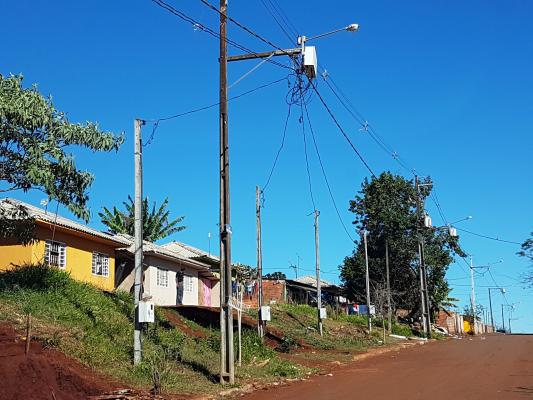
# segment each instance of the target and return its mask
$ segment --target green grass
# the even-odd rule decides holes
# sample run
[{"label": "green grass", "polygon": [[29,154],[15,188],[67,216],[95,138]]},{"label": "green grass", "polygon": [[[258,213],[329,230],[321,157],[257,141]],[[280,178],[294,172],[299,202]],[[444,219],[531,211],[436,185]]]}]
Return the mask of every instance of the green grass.
[{"label": "green grass", "polygon": [[[65,272],[43,266],[26,266],[0,273],[0,319],[9,321],[21,329],[24,323],[24,317],[28,312],[32,313],[35,335],[45,346],[54,347],[85,364],[106,374],[125,384],[150,389],[153,385],[154,370],[157,374],[159,382],[166,391],[185,393],[214,392],[220,387],[216,384],[219,368],[219,331],[206,329],[186,320],[187,326],[204,332],[205,338],[192,338],[172,326],[160,310],[156,307],[156,322],[147,326],[143,333],[143,363],[135,368],[132,363],[133,345],[133,300],[131,295],[123,292],[105,293],[91,285],[75,281]],[[241,379],[260,377],[271,379],[287,376],[292,377],[299,376],[307,371],[278,358],[275,352],[263,344],[255,332],[243,331],[243,366],[237,369],[237,377]]]},{"label": "green grass", "polygon": [[297,347],[297,343],[302,340],[308,345],[322,350],[357,351],[362,351],[378,343],[378,339],[365,334],[366,317],[350,316],[342,314],[336,315],[332,312],[328,315],[332,316],[323,321],[323,336],[320,335],[317,329],[317,313],[316,308],[306,305],[278,304],[272,308],[270,325],[282,331],[286,334],[280,350],[289,351]]}]

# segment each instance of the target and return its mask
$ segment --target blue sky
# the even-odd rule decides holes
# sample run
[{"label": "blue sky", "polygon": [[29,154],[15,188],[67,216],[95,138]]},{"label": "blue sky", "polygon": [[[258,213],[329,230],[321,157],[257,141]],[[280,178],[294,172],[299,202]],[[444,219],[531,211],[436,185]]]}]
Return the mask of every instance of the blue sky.
[{"label": "blue sky", "polygon": [[[530,31],[531,1],[399,2],[391,1],[279,2],[299,33],[310,36],[355,22],[362,26],[357,34],[343,33],[315,41],[319,61],[384,140],[421,174],[431,174],[440,203],[448,222],[471,214],[474,218],[457,226],[468,230],[521,243],[533,229],[532,218],[531,151],[533,147],[533,44]],[[0,33],[4,39],[0,74],[24,73],[26,85],[37,83],[44,94],[51,94],[58,109],[66,111],[71,121],[98,121],[103,129],[126,133],[126,142],[117,154],[95,154],[74,148],[79,167],[93,172],[96,179],[91,191],[92,226],[103,228],[96,214],[101,207],[118,204],[133,192],[133,118],[159,118],[217,102],[218,84],[218,41],[148,1],[47,2],[22,0],[3,5]],[[212,252],[217,252],[218,186],[218,119],[217,108],[160,124],[152,143],[144,149],[145,194],[159,202],[168,196],[173,215],[185,215],[188,229],[174,238],[207,249],[210,231]],[[255,185],[264,185],[281,139],[287,108],[285,100],[288,85],[284,81],[230,103],[231,187],[234,261],[255,265]],[[301,273],[312,274],[314,259],[314,234],[300,123],[294,108],[289,123],[286,142],[266,195],[263,216],[264,263],[267,271],[281,270],[292,276],[289,266],[300,256]],[[325,169],[344,222],[349,225],[352,217],[346,208],[368,173],[345,142],[316,97],[308,105]],[[514,255],[519,247],[462,233],[461,242],[478,266],[504,259],[491,269],[495,281],[507,289],[507,301],[516,304],[514,329],[533,332],[533,303],[531,291],[523,290],[518,281],[530,263]],[[308,147],[314,196],[320,215],[321,258],[324,279],[338,281],[337,267],[353,247],[334,212],[313,147]],[[406,173],[389,155],[379,148],[340,105],[322,81],[318,88],[361,153],[376,172]],[[283,34],[260,1],[231,0],[229,14],[283,48],[296,45]],[[287,70],[267,63],[230,90],[230,97],[287,75]],[[169,1],[172,5],[217,30],[217,15],[198,1]],[[462,307],[469,299],[469,282],[464,261],[451,265],[448,276]],[[267,51],[269,47],[230,24],[228,36],[254,51]],[[478,301],[488,306],[488,286],[495,286],[489,274],[476,275]],[[243,62],[229,65],[229,82],[233,82],[257,63]],[[43,196],[38,192],[12,195],[37,205]],[[494,294],[495,320],[501,324],[501,295]],[[426,204],[436,225],[444,224],[431,201]],[[145,139],[150,135],[151,125],[144,126]]]}]

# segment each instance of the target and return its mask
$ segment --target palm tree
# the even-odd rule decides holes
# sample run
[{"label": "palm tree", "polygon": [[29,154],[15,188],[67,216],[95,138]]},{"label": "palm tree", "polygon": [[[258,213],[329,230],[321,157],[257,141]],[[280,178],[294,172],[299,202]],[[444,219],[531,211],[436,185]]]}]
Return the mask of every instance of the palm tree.
[{"label": "palm tree", "polygon": [[[185,217],[181,216],[169,222],[168,198],[167,197],[157,209],[155,201],[150,211],[148,196],[142,201],[143,236],[145,240],[154,242],[161,239],[186,229],[186,226],[179,225]],[[117,207],[113,207],[112,211],[105,207],[97,214],[101,217],[101,222],[107,226],[111,232],[116,234],[121,233],[128,234],[134,236],[134,219],[135,215],[134,205],[134,201],[131,196],[128,196],[128,202],[123,202],[125,210],[123,211],[117,209]]]}]

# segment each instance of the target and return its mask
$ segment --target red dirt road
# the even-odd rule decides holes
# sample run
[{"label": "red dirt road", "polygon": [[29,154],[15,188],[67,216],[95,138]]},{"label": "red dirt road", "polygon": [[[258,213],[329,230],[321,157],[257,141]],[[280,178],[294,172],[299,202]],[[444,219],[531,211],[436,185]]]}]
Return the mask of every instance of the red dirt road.
[{"label": "red dirt road", "polygon": [[324,400],[375,399],[418,400],[481,399],[485,400],[520,399],[533,399],[533,335],[492,335],[492,336],[469,338],[431,343],[391,352],[357,361],[346,367],[341,367],[330,376],[325,375],[289,385],[256,392],[242,398],[248,400],[280,400],[287,399]]}]

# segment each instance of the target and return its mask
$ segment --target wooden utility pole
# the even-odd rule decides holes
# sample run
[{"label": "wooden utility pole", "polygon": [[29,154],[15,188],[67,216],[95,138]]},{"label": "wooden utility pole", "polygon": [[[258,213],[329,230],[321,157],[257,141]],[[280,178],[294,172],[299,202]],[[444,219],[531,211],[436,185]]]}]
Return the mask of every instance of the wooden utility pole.
[{"label": "wooden utility pole", "polygon": [[258,333],[260,337],[264,337],[264,323],[262,317],[261,308],[263,304],[263,293],[262,270],[262,249],[261,226],[261,206],[260,199],[261,191],[259,186],[256,186],[256,223],[257,245],[257,265],[258,287]]},{"label": "wooden utility pole", "polygon": [[368,253],[367,238],[367,234],[366,230],[362,231],[364,243],[365,257],[365,261],[366,269],[365,267],[366,287],[366,297],[367,309],[368,327],[370,333],[372,330],[372,319],[370,309],[371,304],[370,295],[370,289],[369,266]]},{"label": "wooden utility pole", "polygon": [[321,314],[321,305],[322,307],[321,298],[321,290],[320,267],[319,244],[319,228],[318,219],[320,212],[315,209],[314,212],[315,241],[315,251],[316,271],[317,293],[317,307],[318,325],[318,329],[321,336],[323,335],[323,328]]},{"label": "wooden utility pole", "polygon": [[25,355],[28,355],[30,350],[32,331],[32,319],[31,312],[28,312],[27,317],[26,334],[25,351]]},{"label": "wooden utility pole", "polygon": [[220,101],[219,112],[220,154],[220,236],[220,289],[220,312],[221,346],[220,354],[221,358],[220,375],[220,382],[225,383],[227,379],[230,384],[234,384],[234,360],[233,337],[233,317],[231,300],[232,296],[231,236],[230,213],[230,180],[229,157],[228,124],[227,74],[227,23],[226,19],[227,7],[227,0],[220,0],[220,55],[219,59],[220,73],[220,80],[219,97]]},{"label": "wooden utility pole", "polygon": [[139,119],[135,119],[134,126],[135,137],[134,142],[135,178],[134,211],[134,242],[135,248],[134,255],[135,259],[134,266],[134,306],[135,310],[134,325],[134,365],[138,365],[142,359],[141,330],[141,326],[139,322],[139,303],[142,293],[142,276],[143,254],[143,233],[142,229],[143,225],[142,216],[142,180],[143,176],[142,171],[142,144],[141,127],[145,122]]},{"label": "wooden utility pole", "polygon": [[392,318],[391,297],[390,280],[389,257],[389,252],[388,241],[386,238],[385,243],[385,250],[386,272],[386,280],[387,300],[388,322],[388,331],[391,332],[392,330]]}]

